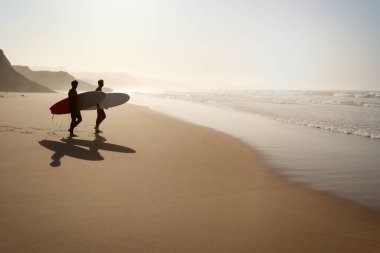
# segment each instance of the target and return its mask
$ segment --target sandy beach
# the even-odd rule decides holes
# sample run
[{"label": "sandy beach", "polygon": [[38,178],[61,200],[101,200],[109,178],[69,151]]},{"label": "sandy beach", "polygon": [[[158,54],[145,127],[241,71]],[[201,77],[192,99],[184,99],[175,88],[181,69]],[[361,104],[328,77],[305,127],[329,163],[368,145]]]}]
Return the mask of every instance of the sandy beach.
[{"label": "sandy beach", "polygon": [[291,183],[264,166],[256,152],[236,139],[210,129],[194,125],[160,114],[142,106],[133,105],[133,97],[129,103],[106,111],[108,117],[101,126],[105,133],[94,135],[95,110],[82,112],[83,121],[76,130],[77,138],[68,139],[69,117],[65,115],[52,117],[48,108],[67,94],[54,94],[0,93],[0,252],[346,252],[380,252],[380,213],[332,196],[326,193],[309,190],[303,186]]}]

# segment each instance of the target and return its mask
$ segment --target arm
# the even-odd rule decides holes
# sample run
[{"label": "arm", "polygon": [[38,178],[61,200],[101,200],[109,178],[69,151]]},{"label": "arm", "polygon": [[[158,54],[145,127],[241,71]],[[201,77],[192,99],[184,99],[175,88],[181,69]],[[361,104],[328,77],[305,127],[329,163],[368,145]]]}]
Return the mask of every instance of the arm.
[{"label": "arm", "polygon": [[70,110],[71,112],[75,112],[79,111],[78,108],[78,103],[77,92],[74,90],[70,90],[69,93],[69,104]]}]

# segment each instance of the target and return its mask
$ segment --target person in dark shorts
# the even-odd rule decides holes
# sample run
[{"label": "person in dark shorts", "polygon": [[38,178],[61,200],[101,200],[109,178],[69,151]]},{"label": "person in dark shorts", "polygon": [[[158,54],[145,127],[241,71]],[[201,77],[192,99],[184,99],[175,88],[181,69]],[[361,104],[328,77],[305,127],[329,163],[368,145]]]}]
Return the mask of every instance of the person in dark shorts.
[{"label": "person in dark shorts", "polygon": [[[104,109],[100,108],[99,104],[97,104],[97,116],[95,128],[94,128],[96,133],[100,133],[102,132],[99,128],[99,126],[106,117],[106,115]],[[98,80],[98,86],[95,91],[97,91],[102,92],[102,88],[104,85],[104,81],[102,80]]]},{"label": "person in dark shorts", "polygon": [[75,80],[74,79],[71,83],[72,88],[70,89],[68,93],[69,101],[69,108],[71,116],[71,120],[70,129],[68,130],[70,133],[70,137],[76,137],[78,136],[73,133],[75,127],[82,121],[82,119],[80,111],[78,107],[78,100],[77,93],[76,89],[78,85],[78,82]]}]

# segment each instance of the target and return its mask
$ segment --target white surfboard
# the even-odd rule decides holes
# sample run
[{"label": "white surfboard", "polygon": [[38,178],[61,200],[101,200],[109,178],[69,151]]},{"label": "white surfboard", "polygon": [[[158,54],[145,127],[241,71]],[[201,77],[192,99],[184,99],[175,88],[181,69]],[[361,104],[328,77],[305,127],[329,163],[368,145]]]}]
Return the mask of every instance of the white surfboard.
[{"label": "white surfboard", "polygon": [[[123,93],[106,93],[106,95],[104,99],[99,103],[99,107],[105,109],[107,109],[113,107],[118,106],[127,102],[130,98],[131,97],[127,94]],[[87,110],[96,110],[98,106],[94,105],[86,109]]]}]

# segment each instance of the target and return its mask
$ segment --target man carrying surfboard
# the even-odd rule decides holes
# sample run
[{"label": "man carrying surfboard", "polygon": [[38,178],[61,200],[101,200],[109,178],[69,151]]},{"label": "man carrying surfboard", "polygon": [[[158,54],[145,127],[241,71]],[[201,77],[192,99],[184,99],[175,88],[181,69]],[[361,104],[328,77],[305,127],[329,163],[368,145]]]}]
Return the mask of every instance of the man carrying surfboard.
[{"label": "man carrying surfboard", "polygon": [[68,130],[70,133],[70,137],[76,137],[78,136],[73,133],[75,127],[82,121],[82,119],[80,111],[78,107],[78,102],[77,93],[76,89],[78,85],[78,82],[75,80],[74,79],[71,83],[72,88],[70,89],[68,93],[69,103],[69,107],[71,116],[71,120],[70,129]]},{"label": "man carrying surfboard", "polygon": [[[97,116],[95,128],[94,128],[96,133],[100,133],[102,132],[99,128],[99,126],[101,123],[106,117],[105,111],[97,103]],[[102,80],[98,80],[98,86],[95,91],[97,91],[102,92],[102,88],[104,84],[104,81]]]}]

